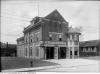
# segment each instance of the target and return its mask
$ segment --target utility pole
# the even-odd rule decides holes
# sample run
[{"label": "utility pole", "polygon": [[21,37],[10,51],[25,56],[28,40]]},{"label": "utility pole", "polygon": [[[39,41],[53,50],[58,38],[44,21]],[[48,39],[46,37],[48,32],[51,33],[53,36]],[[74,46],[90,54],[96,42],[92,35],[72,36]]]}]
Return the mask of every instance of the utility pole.
[{"label": "utility pole", "polygon": [[38,0],[37,4],[38,3],[37,7],[38,9],[38,17],[39,15],[39,0]]}]

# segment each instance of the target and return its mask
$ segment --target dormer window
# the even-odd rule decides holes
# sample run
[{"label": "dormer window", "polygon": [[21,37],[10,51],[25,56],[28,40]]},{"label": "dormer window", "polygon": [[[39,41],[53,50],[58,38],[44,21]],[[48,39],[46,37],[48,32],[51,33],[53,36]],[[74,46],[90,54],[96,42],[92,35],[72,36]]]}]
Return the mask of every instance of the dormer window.
[{"label": "dormer window", "polygon": [[34,24],[38,22],[39,21],[39,17],[35,17],[34,20]]},{"label": "dormer window", "polygon": [[36,24],[40,19],[40,17],[36,17],[34,18],[33,18],[31,22],[32,24]]}]

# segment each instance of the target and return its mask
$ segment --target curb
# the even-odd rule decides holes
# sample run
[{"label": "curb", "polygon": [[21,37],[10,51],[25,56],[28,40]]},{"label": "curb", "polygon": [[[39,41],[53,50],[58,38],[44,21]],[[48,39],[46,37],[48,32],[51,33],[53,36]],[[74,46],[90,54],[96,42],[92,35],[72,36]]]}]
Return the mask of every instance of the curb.
[{"label": "curb", "polygon": [[55,68],[62,67],[59,65],[55,65],[57,66],[47,66],[43,67],[31,68],[25,68],[15,69],[3,70],[1,71],[4,72],[20,72],[29,71],[33,71],[46,69]]}]

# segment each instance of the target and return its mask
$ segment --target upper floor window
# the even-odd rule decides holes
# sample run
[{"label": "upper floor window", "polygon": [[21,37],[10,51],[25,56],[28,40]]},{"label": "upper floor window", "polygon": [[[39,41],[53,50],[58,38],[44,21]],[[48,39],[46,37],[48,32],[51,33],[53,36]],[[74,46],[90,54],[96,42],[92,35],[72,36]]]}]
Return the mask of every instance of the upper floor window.
[{"label": "upper floor window", "polygon": [[25,43],[27,43],[27,36],[25,36]]},{"label": "upper floor window", "polygon": [[74,41],[74,44],[77,45],[78,45],[78,41]]},{"label": "upper floor window", "polygon": [[53,41],[58,41],[58,34],[56,33],[54,33],[52,37],[53,39]]},{"label": "upper floor window", "polygon": [[38,39],[39,41],[40,39],[40,33],[39,31],[37,35]]},{"label": "upper floor window", "polygon": [[49,35],[49,39],[55,41],[62,41],[62,33],[52,32],[50,32]]},{"label": "upper floor window", "polygon": [[73,43],[73,41],[70,41],[70,45],[74,44]]},{"label": "upper floor window", "polygon": [[49,39],[52,40],[52,34],[50,32],[49,37]]},{"label": "upper floor window", "polygon": [[34,32],[32,35],[32,41],[33,43],[35,39],[34,38]]},{"label": "upper floor window", "polygon": [[72,40],[72,35],[70,35],[70,40]]},{"label": "upper floor window", "polygon": [[29,55],[32,56],[32,47],[30,47],[29,51]]},{"label": "upper floor window", "polygon": [[75,35],[75,40],[79,40],[79,35]]},{"label": "upper floor window", "polygon": [[31,34],[30,37],[30,42],[33,42],[33,39]]},{"label": "upper floor window", "polygon": [[62,34],[59,34],[59,41],[62,41]]},{"label": "upper floor window", "polygon": [[40,32],[38,32],[34,34],[34,37],[35,41],[39,41],[40,39]]},{"label": "upper floor window", "polygon": [[38,33],[36,33],[36,40],[37,42],[39,38],[38,37]]},{"label": "upper floor window", "polygon": [[74,40],[75,36],[76,35],[72,35],[72,39]]},{"label": "upper floor window", "polygon": [[25,54],[27,57],[27,47],[26,50]]},{"label": "upper floor window", "polygon": [[78,47],[74,47],[75,50],[78,50]]},{"label": "upper floor window", "polygon": [[77,40],[77,35],[75,35],[75,40]]}]

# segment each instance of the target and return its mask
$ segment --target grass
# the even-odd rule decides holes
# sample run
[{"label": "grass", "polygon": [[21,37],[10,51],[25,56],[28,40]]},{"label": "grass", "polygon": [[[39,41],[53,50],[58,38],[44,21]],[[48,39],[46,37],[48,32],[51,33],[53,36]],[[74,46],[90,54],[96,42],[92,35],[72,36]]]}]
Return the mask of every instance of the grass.
[{"label": "grass", "polygon": [[2,70],[13,69],[26,68],[30,68],[31,66],[30,61],[33,61],[33,67],[41,67],[45,66],[58,65],[57,63],[54,63],[42,60],[36,59],[23,58],[19,57],[1,57],[1,65],[2,69],[1,67]]}]

